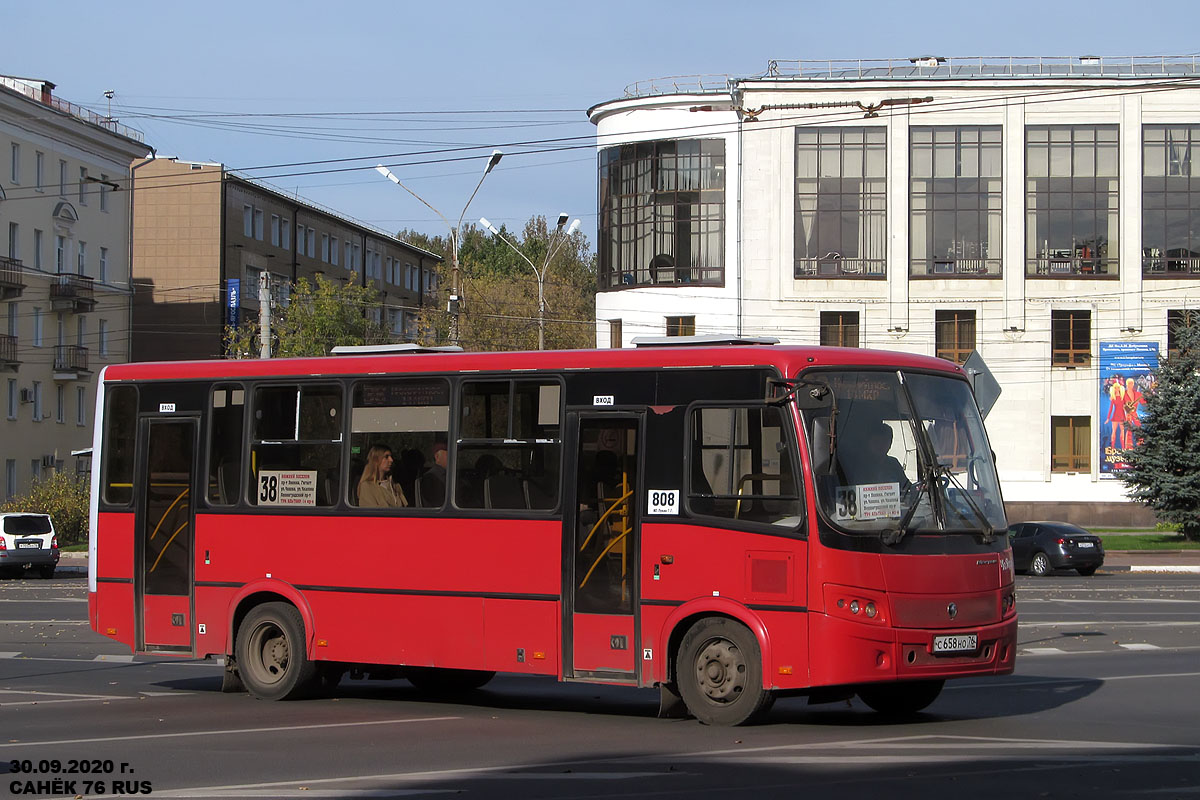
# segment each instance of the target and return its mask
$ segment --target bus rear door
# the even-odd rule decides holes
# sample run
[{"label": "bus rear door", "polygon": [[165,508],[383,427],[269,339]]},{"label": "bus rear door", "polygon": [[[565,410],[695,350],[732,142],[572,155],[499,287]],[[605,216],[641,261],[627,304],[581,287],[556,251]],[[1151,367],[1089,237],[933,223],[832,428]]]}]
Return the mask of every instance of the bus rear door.
[{"label": "bus rear door", "polygon": [[157,418],[142,419],[139,440],[141,445],[135,478],[138,487],[135,532],[135,612],[138,623],[137,650],[180,653],[193,651],[192,623],[195,468],[197,420],[193,418]]}]

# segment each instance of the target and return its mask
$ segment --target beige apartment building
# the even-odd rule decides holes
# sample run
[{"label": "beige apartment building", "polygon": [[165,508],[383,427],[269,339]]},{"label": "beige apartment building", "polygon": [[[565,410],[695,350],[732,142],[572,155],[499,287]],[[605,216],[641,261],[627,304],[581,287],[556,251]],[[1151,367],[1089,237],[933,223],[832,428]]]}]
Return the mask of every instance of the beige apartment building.
[{"label": "beige apartment building", "polygon": [[352,279],[378,290],[379,303],[366,311],[399,341],[416,338],[418,312],[436,299],[438,256],[379,230],[232,172],[222,164],[158,158],[133,166],[136,188],[133,212],[133,282],[135,287],[132,332],[132,361],[222,358],[224,325],[258,319],[260,276],[268,274],[277,305],[287,304],[292,285],[303,277],[312,282],[317,274],[343,283]]},{"label": "beige apartment building", "polygon": [[90,466],[96,376],[106,364],[128,361],[130,306],[130,168],[150,151],[139,132],[53,95],[54,84],[46,81],[0,76],[0,227],[8,247],[0,251],[0,453],[0,500],[25,492],[31,481],[54,471],[86,472]]}]

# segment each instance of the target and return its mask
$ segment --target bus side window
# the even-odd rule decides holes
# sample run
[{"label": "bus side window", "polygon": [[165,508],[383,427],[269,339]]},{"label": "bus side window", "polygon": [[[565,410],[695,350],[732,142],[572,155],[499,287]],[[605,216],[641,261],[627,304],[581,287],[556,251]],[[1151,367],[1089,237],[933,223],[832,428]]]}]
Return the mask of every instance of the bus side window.
[{"label": "bus side window", "polygon": [[557,507],[561,456],[562,391],[559,382],[542,379],[467,381],[462,384],[461,416],[456,453],[455,504],[461,508],[537,510],[549,510]]},{"label": "bus side window", "polygon": [[786,420],[776,406],[693,408],[690,422],[691,460],[692,465],[688,496],[688,508],[694,514],[794,528],[799,524],[803,511],[790,436],[786,435]]},{"label": "bus side window", "polygon": [[214,505],[236,505],[241,499],[240,484],[244,426],[245,390],[238,384],[219,384],[212,388],[209,423],[208,501]]},{"label": "bus side window", "polygon": [[103,437],[103,475],[101,483],[104,501],[109,505],[128,506],[132,501],[138,394],[137,388],[129,385],[108,387],[104,422],[105,426]]},{"label": "bus side window", "polygon": [[338,502],[341,470],[342,444],[342,389],[335,385],[259,386],[254,392],[253,427],[249,473],[252,483],[250,502],[260,506],[287,507],[333,506]]}]

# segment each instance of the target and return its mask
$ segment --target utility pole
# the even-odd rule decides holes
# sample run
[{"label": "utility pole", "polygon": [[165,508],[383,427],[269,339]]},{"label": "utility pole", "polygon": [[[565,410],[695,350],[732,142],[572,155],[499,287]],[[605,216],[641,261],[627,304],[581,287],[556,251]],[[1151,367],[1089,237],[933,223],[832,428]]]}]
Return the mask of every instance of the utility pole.
[{"label": "utility pole", "polygon": [[270,273],[264,269],[259,275],[259,302],[260,306],[259,323],[260,358],[271,358],[271,313],[272,301],[270,289]]}]

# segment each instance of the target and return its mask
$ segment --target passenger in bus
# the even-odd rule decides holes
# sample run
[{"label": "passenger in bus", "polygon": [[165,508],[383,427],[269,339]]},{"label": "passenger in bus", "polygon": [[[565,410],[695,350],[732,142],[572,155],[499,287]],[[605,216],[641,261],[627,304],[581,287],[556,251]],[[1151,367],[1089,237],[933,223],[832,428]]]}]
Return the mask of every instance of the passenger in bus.
[{"label": "passenger in bus", "polygon": [[911,483],[902,464],[894,457],[890,455],[893,433],[892,427],[883,421],[869,427],[859,442],[859,446],[853,447],[849,450],[849,458],[844,461],[847,476],[852,484],[899,483],[902,494],[910,488]]},{"label": "passenger in bus", "polygon": [[390,477],[393,461],[392,451],[387,446],[375,444],[369,448],[366,465],[358,484],[358,499],[361,507],[391,508],[409,506],[402,489],[391,481]]},{"label": "passenger in bus", "polygon": [[448,452],[447,443],[438,441],[434,443],[432,449],[433,465],[418,478],[418,490],[419,502],[422,507],[440,507],[444,501],[447,482],[447,474]]}]

